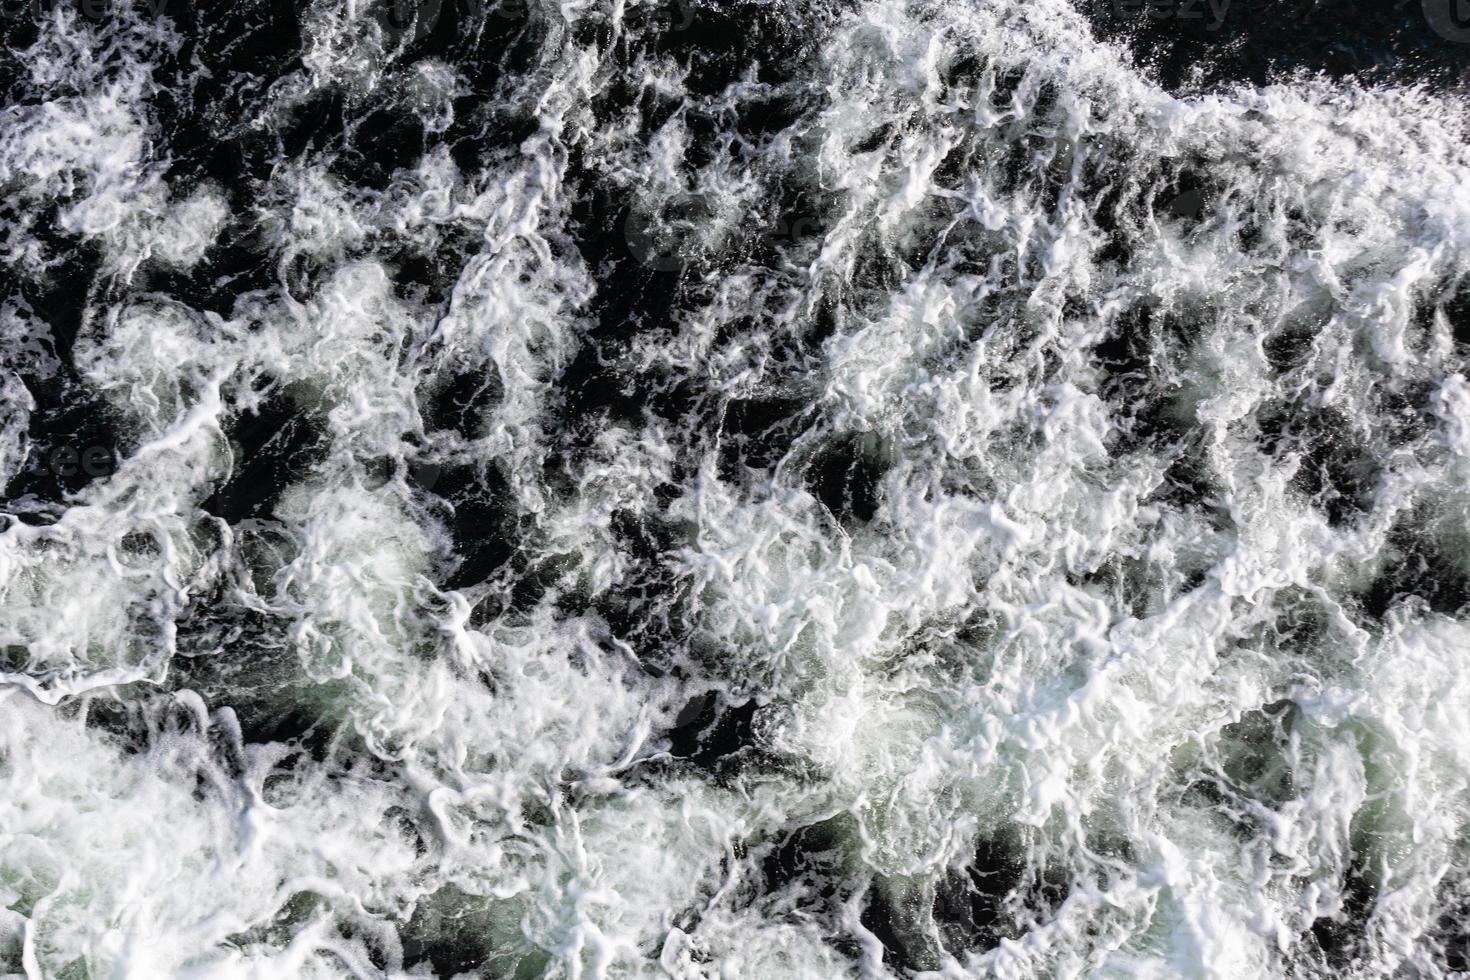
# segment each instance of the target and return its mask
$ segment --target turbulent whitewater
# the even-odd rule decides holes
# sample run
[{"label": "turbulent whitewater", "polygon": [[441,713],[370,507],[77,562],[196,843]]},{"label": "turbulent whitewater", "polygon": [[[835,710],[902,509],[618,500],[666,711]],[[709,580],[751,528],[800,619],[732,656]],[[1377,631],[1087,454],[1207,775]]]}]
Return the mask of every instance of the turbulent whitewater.
[{"label": "turbulent whitewater", "polygon": [[183,4],[120,4],[99,17],[62,2],[7,15],[0,159],[0,975],[36,978],[1063,978],[1452,977],[1470,969],[1470,139],[1455,86],[1301,71],[1268,82],[1164,84],[1143,58],[1063,0],[603,1]]}]

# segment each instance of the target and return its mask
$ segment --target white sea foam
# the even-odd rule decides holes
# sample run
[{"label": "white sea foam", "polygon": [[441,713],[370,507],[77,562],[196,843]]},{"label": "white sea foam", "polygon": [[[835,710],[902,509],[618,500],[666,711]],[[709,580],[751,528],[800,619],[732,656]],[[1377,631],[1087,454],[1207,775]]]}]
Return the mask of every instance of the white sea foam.
[{"label": "white sea foam", "polygon": [[[0,973],[37,977],[668,976],[684,978],[1450,976],[1470,912],[1470,633],[1455,590],[1470,580],[1470,393],[1456,296],[1470,267],[1470,178],[1461,109],[1434,93],[1311,79],[1179,99],[1162,91],[1061,1],[741,7],[809,42],[769,50],[710,93],[691,59],[654,45],[686,28],[623,3],[532,5],[495,71],[417,60],[367,4],[316,2],[301,12],[305,50],[241,127],[279,135],[323,93],[417,121],[431,138],[479,115],[484,154],[433,146],[383,182],[353,182],[329,152],[281,156],[251,193],[177,175],[156,77],[183,42],[165,18],[47,15],[0,133],[6,268],[42,284],[75,248],[98,256],[74,342],[61,343],[19,287],[0,300],[0,476],[34,467],[39,386],[74,370],[66,391],[110,413],[120,465],[57,503],[16,505],[0,544]],[[226,519],[210,496],[254,462],[234,436],[282,404],[316,435],[267,512]],[[608,229],[676,301],[599,323],[622,281],[590,242]],[[211,255],[255,247],[273,288],[213,287],[229,301],[208,309],[171,293],[169,276],[213,277]],[[456,11],[464,34],[506,38],[507,12],[483,4]],[[436,423],[431,406],[468,376],[455,427]],[[443,289],[402,273],[416,255],[447,264]],[[775,436],[737,421],[758,409],[788,416]],[[719,760],[685,744],[699,728],[731,754]],[[598,365],[590,395],[568,381],[586,363]]]}]

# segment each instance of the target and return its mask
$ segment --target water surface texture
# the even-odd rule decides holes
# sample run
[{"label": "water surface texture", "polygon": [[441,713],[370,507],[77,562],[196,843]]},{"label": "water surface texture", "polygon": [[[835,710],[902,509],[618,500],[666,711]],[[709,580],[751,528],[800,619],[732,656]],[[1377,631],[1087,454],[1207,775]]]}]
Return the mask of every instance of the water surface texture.
[{"label": "water surface texture", "polygon": [[1470,26],[1436,3],[1110,2],[1050,0],[403,0],[28,2],[4,8],[0,129],[0,976],[40,978],[675,978],[679,980],[1464,977],[1470,968]]}]

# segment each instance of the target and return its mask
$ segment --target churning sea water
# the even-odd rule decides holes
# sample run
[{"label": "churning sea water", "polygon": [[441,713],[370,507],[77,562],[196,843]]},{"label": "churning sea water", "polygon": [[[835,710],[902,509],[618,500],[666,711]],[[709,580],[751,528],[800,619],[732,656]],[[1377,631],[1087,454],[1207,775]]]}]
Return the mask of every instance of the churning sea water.
[{"label": "churning sea water", "polygon": [[1455,977],[1470,971],[1470,21],[1449,2],[1291,5],[1250,0],[390,0],[10,0],[0,74],[0,976],[39,978],[1021,978]]}]

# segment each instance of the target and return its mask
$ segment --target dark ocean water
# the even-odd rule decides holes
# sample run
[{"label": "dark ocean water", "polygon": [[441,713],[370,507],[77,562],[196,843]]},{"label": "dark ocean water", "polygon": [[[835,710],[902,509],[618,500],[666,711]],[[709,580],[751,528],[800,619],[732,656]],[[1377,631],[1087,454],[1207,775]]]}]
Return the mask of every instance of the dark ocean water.
[{"label": "dark ocean water", "polygon": [[1470,203],[1470,4],[1163,0],[659,3],[438,0],[11,2],[0,22],[0,976],[57,977],[1057,978],[1460,977],[1470,971]]}]

